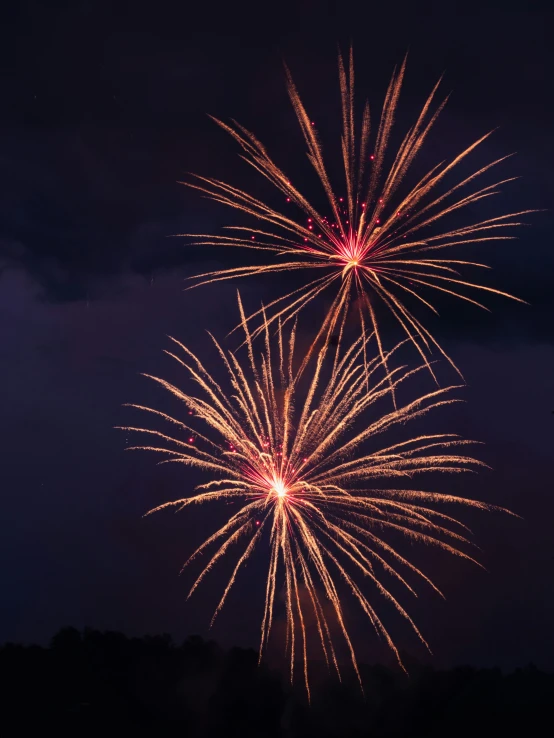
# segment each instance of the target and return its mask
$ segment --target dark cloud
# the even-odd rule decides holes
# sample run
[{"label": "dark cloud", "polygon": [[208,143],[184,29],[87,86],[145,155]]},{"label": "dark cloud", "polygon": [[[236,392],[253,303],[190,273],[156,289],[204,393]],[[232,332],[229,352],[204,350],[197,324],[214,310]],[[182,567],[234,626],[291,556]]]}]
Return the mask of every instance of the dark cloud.
[{"label": "dark cloud", "polygon": [[[425,8],[365,9],[354,3],[323,3],[315,13],[313,3],[280,4],[266,24],[243,3],[242,9],[222,10],[210,18],[199,4],[185,10],[174,3],[155,14],[138,2],[130,14],[115,3],[79,3],[45,14],[40,5],[32,2],[12,21],[25,27],[25,34],[9,33],[3,53],[13,55],[0,77],[3,102],[0,118],[0,152],[4,171],[0,213],[0,237],[23,244],[26,268],[42,280],[50,300],[84,297],[97,274],[151,273],[172,266],[195,266],[197,251],[169,235],[180,232],[216,231],[235,216],[176,183],[190,171],[221,177],[258,189],[261,184],[238,159],[234,144],[206,118],[206,113],[237,118],[257,132],[284,165],[309,188],[314,184],[285,91],[281,58],[289,63],[322,131],[330,159],[339,157],[335,50],[337,42],[355,42],[360,89],[367,90],[374,106],[380,104],[390,72],[409,46],[410,66],[397,127],[405,130],[433,81],[446,69],[444,92],[454,92],[420,163],[422,169],[449,155],[489,129],[501,127],[474,157],[475,166],[515,150],[518,156],[503,165],[501,176],[521,176],[521,181],[510,184],[486,213],[529,208],[549,208],[554,194],[550,177],[554,156],[550,133],[554,120],[549,101],[548,40],[543,31],[553,13],[545,6],[498,9],[494,4],[447,6],[431,3]],[[530,226],[520,229],[518,241],[477,250],[492,267],[491,284],[510,290],[537,306],[536,314],[522,321],[501,302],[493,302],[496,318],[485,324],[501,332],[507,324],[519,335],[545,337],[554,311],[548,281],[554,262],[550,241],[552,218],[549,212],[527,217]],[[449,307],[446,300],[440,310],[458,317],[456,332],[473,333],[476,322],[468,311]],[[214,254],[224,265],[244,263],[245,254]]]},{"label": "dark cloud", "polygon": [[[234,324],[234,288],[207,288],[203,293],[183,292],[181,277],[176,271],[163,274],[153,282],[131,274],[98,284],[93,300],[58,304],[44,299],[44,288],[25,271],[6,268],[0,279],[1,310],[6,317],[0,333],[2,381],[2,546],[3,614],[0,620],[0,640],[44,640],[63,623],[122,629],[132,634],[144,631],[199,632],[204,634],[226,571],[225,564],[193,603],[184,602],[191,574],[178,578],[179,566],[226,511],[200,510],[189,516],[167,513],[143,519],[146,509],[186,492],[201,479],[189,471],[156,466],[152,458],[124,452],[125,437],[112,427],[132,420],[122,404],[131,400],[163,408],[168,399],[138,374],[142,371],[184,381],[161,351],[168,345],[164,334],[174,334],[207,358],[212,356],[203,326],[217,326],[220,337]],[[469,401],[453,412],[436,418],[437,423],[487,443],[477,453],[495,469],[458,482],[435,480],[435,485],[508,507],[524,517],[520,521],[497,513],[470,517],[488,574],[446,557],[413,550],[447,593],[446,604],[427,592],[410,606],[433,645],[436,664],[453,664],[463,661],[511,667],[528,660],[552,668],[554,653],[548,646],[553,600],[546,584],[554,555],[549,523],[553,511],[548,482],[553,434],[552,419],[554,347],[543,343],[532,347],[454,342],[446,347],[464,369],[469,386],[463,395]],[[225,642],[255,645],[265,564],[262,554],[241,580],[214,633]],[[352,607],[354,627],[370,661],[382,652],[367,636]],[[390,616],[401,644],[423,657],[406,630]],[[251,302],[259,293],[259,283],[244,295]],[[218,374],[217,364],[208,364]]]}]

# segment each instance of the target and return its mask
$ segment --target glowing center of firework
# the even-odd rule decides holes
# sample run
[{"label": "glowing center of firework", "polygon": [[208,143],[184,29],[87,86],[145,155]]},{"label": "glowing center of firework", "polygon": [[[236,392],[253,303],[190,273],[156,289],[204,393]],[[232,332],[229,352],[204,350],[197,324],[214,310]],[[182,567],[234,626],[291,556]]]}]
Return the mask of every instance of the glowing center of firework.
[{"label": "glowing center of firework", "polygon": [[357,235],[351,232],[345,241],[341,242],[339,246],[339,253],[344,265],[344,273],[357,268],[360,264],[363,258],[363,251],[361,242],[358,240]]},{"label": "glowing center of firework", "polygon": [[286,496],[287,492],[287,488],[282,480],[274,480],[271,492],[275,494],[277,497],[282,498]]},{"label": "glowing center of firework", "polygon": [[361,255],[361,246],[356,236],[351,234],[350,236],[342,248],[343,254],[346,261],[357,264],[359,259]]},{"label": "glowing center of firework", "polygon": [[359,257],[353,257],[351,258],[345,257],[344,264],[343,273],[342,271],[343,277],[351,270],[356,270],[359,265]]}]

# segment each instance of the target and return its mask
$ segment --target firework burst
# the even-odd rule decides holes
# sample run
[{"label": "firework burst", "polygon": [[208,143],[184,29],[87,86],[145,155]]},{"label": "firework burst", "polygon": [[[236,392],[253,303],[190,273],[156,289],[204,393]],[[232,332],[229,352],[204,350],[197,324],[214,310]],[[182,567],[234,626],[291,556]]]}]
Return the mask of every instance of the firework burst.
[{"label": "firework burst", "polygon": [[412,541],[428,544],[473,561],[465,550],[468,529],[441,509],[445,504],[490,509],[484,503],[412,487],[414,476],[425,473],[474,471],[481,463],[462,452],[468,442],[452,434],[421,435],[393,442],[379,441],[392,430],[439,407],[455,402],[450,388],[438,388],[384,414],[377,412],[378,402],[423,368],[386,370],[379,356],[368,362],[364,350],[373,336],[361,336],[352,344],[344,343],[344,317],[338,328],[338,341],[332,346],[328,332],[313,354],[301,381],[295,367],[295,327],[285,330],[279,325],[273,346],[267,319],[264,324],[265,347],[257,358],[252,335],[238,299],[249,359],[242,363],[213,338],[228,380],[219,384],[190,350],[173,338],[174,352],[168,352],[184,369],[197,390],[185,390],[156,377],[151,377],[182,403],[183,411],[175,417],[137,404],[130,406],[167,424],[169,431],[130,426],[124,430],[144,434],[155,441],[131,447],[161,454],[166,462],[175,462],[202,469],[213,477],[190,494],[149,511],[226,501],[239,506],[224,525],[207,538],[184,565],[209,552],[190,591],[189,597],[222,556],[236,552],[236,564],[213,617],[219,613],[239,572],[256,548],[268,547],[268,563],[264,610],[261,628],[260,659],[264,651],[275,617],[276,593],[283,587],[286,605],[287,643],[292,678],[296,659],[300,659],[308,692],[307,622],[309,618],[328,665],[340,670],[331,633],[341,632],[357,673],[356,658],[345,620],[338,583],[341,579],[378,633],[401,661],[396,646],[362,586],[368,585],[395,607],[425,644],[415,624],[386,583],[388,577],[415,594],[406,576],[419,578],[438,591],[429,578],[386,540],[388,533],[404,535]]},{"label": "firework burst", "polygon": [[[490,134],[483,135],[450,161],[440,163],[425,174],[410,190],[401,194],[401,184],[425,142],[446,100],[433,107],[439,83],[433,88],[417,118],[396,151],[389,156],[389,143],[405,71],[405,61],[391,78],[376,131],[373,137],[369,106],[366,102],[360,125],[356,124],[354,97],[354,68],[351,50],[347,66],[339,54],[339,76],[342,107],[342,156],[345,180],[340,197],[331,182],[314,122],[310,118],[287,69],[288,92],[308,149],[308,157],[322,185],[328,205],[327,215],[320,212],[273,160],[259,140],[241,125],[213,119],[242,147],[242,157],[285,196],[285,211],[277,210],[255,196],[225,182],[200,176],[184,184],[202,191],[215,200],[258,219],[260,227],[232,227],[233,235],[180,234],[196,239],[196,245],[250,248],[279,257],[267,265],[239,267],[207,273],[195,277],[195,285],[247,276],[305,269],[310,276],[302,287],[280,297],[266,307],[270,321],[293,319],[302,309],[321,294],[333,290],[332,306],[323,322],[319,338],[350,304],[356,306],[362,333],[366,324],[374,331],[382,361],[386,357],[375,308],[380,304],[389,310],[432,372],[429,357],[435,347],[459,371],[406,301],[421,304],[437,314],[431,294],[444,293],[486,309],[471,293],[491,293],[524,302],[507,293],[463,278],[461,271],[464,267],[489,268],[482,264],[458,258],[441,258],[441,251],[471,244],[512,239],[504,230],[521,224],[518,217],[533,211],[516,212],[448,227],[448,217],[498,193],[498,187],[515,178],[507,178],[485,186],[474,186],[485,173],[508,157],[499,158],[443,188],[447,178]],[[294,205],[300,218],[290,215]]]}]

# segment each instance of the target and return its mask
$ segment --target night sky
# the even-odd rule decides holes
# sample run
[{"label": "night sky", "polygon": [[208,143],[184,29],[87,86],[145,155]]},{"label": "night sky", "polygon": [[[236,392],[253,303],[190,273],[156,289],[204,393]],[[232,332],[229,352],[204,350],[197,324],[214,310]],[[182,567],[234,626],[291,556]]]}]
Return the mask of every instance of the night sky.
[{"label": "night sky", "polygon": [[[438,302],[442,318],[431,327],[466,376],[465,404],[436,422],[486,443],[476,453],[493,468],[474,477],[434,485],[513,509],[522,519],[491,513],[468,516],[487,572],[439,553],[424,553],[427,568],[446,592],[445,603],[422,585],[410,608],[433,650],[432,664],[516,667],[530,663],[554,670],[554,560],[552,463],[554,432],[554,294],[553,290],[554,52],[551,39],[554,13],[547,2],[354,3],[317,0],[271,3],[21,2],[4,12],[1,34],[0,105],[2,189],[0,200],[0,428],[2,512],[0,516],[0,641],[45,642],[63,625],[121,630],[130,635],[165,632],[209,636],[208,623],[224,582],[225,566],[187,603],[189,575],[178,576],[181,564],[221,517],[222,511],[141,517],[152,506],[184,494],[203,478],[183,468],[157,467],[152,457],[124,452],[125,436],[113,427],[133,421],[125,402],[162,406],[166,399],[140,372],[172,377],[175,370],[163,352],[172,334],[200,353],[208,349],[205,328],[222,338],[236,322],[234,303],[237,285],[251,308],[283,288],[263,278],[185,293],[184,278],[209,268],[245,263],[243,254],[199,250],[170,235],[185,232],[216,232],[236,216],[177,183],[191,171],[255,188],[259,181],[239,159],[234,144],[205,114],[237,119],[257,134],[282,165],[309,189],[313,182],[294,114],[287,100],[282,61],[287,63],[333,157],[340,153],[336,46],[354,44],[358,87],[377,109],[395,64],[409,51],[408,71],[397,128],[404,131],[437,78],[444,72],[443,93],[453,93],[419,163],[424,170],[493,128],[499,128],[471,160],[476,168],[511,151],[518,154],[502,165],[501,177],[518,176],[486,210],[490,214],[530,208],[545,210],[527,217],[517,241],[484,246],[478,256],[493,267],[487,282],[522,297],[529,307],[490,296],[491,314],[446,297]],[[256,646],[262,603],[263,558],[248,569],[210,635],[225,644]],[[381,651],[352,608],[353,628],[366,661],[382,659]],[[391,625],[401,647],[424,659],[412,635],[392,617]]]}]

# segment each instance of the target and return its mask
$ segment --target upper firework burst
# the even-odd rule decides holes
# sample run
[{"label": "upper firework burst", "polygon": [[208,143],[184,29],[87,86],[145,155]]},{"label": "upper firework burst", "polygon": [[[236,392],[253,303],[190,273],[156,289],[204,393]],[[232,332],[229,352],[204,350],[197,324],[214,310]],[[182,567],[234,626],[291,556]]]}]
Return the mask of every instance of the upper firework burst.
[{"label": "upper firework burst", "polygon": [[244,159],[284,194],[287,210],[293,203],[305,214],[300,222],[243,190],[221,181],[201,176],[188,185],[207,193],[211,198],[257,218],[263,224],[259,227],[233,227],[234,234],[216,236],[189,234],[198,244],[258,249],[279,258],[265,265],[238,267],[198,275],[196,285],[251,275],[303,269],[309,276],[302,287],[284,295],[267,306],[269,320],[290,319],[323,291],[335,290],[332,305],[323,322],[322,331],[337,321],[342,311],[355,302],[362,330],[366,322],[375,330],[382,358],[384,352],[375,308],[379,302],[390,311],[426,363],[434,346],[451,362],[419,317],[405,304],[406,296],[437,312],[431,301],[433,292],[446,293],[484,308],[471,294],[475,289],[519,300],[504,292],[464,279],[461,268],[487,266],[461,259],[439,258],[441,250],[473,243],[511,239],[503,229],[519,225],[518,217],[530,210],[516,212],[449,227],[447,216],[497,193],[498,186],[514,178],[505,179],[482,187],[476,184],[481,176],[507,156],[491,162],[447,187],[442,187],[445,177],[491,134],[484,135],[450,161],[440,163],[425,174],[408,192],[400,193],[401,184],[445,103],[433,106],[438,84],[434,87],[415,121],[394,153],[387,150],[405,70],[405,62],[391,77],[375,137],[372,133],[369,106],[366,102],[360,125],[355,123],[353,58],[351,50],[347,68],[339,54],[339,73],[342,108],[342,152],[345,180],[338,191],[331,183],[315,128],[287,71],[289,95],[308,148],[308,156],[324,189],[329,210],[322,215],[273,160],[257,137],[235,122],[232,126],[216,120],[242,147]]}]

